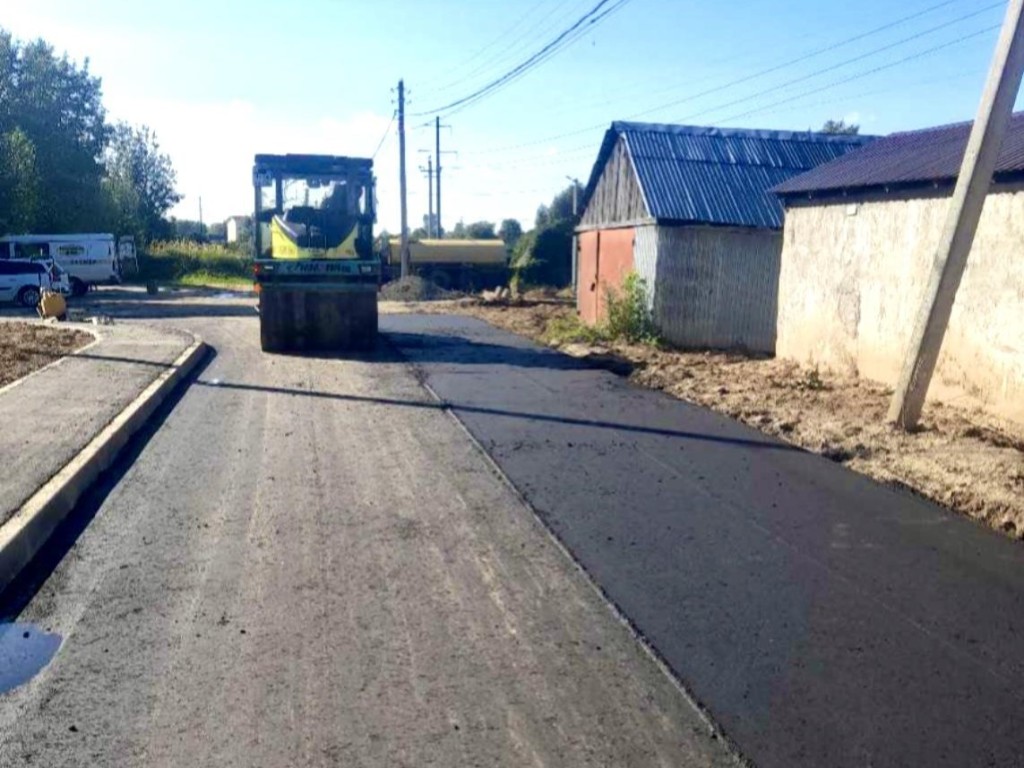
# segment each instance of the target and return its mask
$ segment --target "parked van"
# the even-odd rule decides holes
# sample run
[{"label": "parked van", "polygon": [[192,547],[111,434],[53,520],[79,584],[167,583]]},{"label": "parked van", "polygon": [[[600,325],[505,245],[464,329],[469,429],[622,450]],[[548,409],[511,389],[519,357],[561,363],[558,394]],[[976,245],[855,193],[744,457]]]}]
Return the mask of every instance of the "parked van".
[{"label": "parked van", "polygon": [[27,308],[35,307],[39,303],[43,290],[53,290],[64,293],[70,289],[67,283],[62,283],[59,269],[53,264],[48,264],[41,260],[15,259],[0,259],[0,301],[13,301]]},{"label": "parked van", "polygon": [[84,294],[90,286],[119,283],[121,278],[120,260],[114,234],[77,234],[41,235],[13,235],[0,238],[0,259],[29,259],[55,262],[62,269],[68,273],[72,295],[79,296]]}]

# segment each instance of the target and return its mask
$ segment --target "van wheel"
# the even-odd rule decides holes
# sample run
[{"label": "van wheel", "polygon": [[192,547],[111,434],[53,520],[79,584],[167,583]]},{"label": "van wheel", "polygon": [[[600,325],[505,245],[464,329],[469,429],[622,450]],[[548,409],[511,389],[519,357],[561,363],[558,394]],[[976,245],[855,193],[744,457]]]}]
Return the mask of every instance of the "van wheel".
[{"label": "van wheel", "polygon": [[40,289],[32,286],[26,286],[21,289],[17,295],[17,300],[20,305],[27,308],[35,308],[39,303],[41,299]]},{"label": "van wheel", "polygon": [[88,285],[78,278],[71,278],[70,283],[71,291],[73,296],[78,297],[84,296],[88,290]]}]

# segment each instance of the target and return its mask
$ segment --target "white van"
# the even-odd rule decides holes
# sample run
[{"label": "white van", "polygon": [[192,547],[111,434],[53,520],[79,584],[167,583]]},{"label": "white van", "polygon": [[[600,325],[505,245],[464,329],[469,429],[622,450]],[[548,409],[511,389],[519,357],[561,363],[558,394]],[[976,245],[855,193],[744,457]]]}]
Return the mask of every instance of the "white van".
[{"label": "white van", "polygon": [[41,235],[15,235],[0,237],[0,259],[28,259],[52,261],[68,273],[73,296],[84,295],[90,286],[119,283],[121,278],[120,261],[114,234],[81,234]]}]

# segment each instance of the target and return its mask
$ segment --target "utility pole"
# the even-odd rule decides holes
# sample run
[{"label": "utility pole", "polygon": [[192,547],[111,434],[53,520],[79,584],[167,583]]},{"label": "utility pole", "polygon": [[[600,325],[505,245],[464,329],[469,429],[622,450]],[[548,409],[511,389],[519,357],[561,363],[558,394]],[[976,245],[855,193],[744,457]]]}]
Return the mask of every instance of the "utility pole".
[{"label": "utility pole", "polygon": [[941,347],[958,289],[969,255],[1024,71],[1024,0],[1010,0],[977,117],[973,125],[920,311],[916,321],[902,372],[889,409],[888,420],[902,430],[912,430],[917,426]]},{"label": "utility pole", "polygon": [[400,246],[401,268],[401,278],[407,278],[410,273],[410,260],[408,230],[407,209],[406,153],[405,140],[405,99],[404,80],[400,79],[398,85],[398,124],[400,163],[400,209],[401,227]]},{"label": "utility pole", "polygon": [[432,156],[428,154],[427,165],[425,169],[421,166],[419,170],[427,176],[428,180],[428,211],[427,224],[426,228],[428,237],[433,238],[435,233],[433,197],[433,181],[434,171],[433,167]]},{"label": "utility pole", "polygon": [[202,200],[200,195],[198,199],[199,217],[199,237],[201,241],[203,239],[204,229],[203,221]]},{"label": "utility pole", "polygon": [[435,117],[435,154],[437,163],[436,166],[436,180],[437,190],[436,194],[437,230],[436,235],[440,238],[443,233],[441,214],[441,172],[442,168],[440,144],[440,131],[441,127],[440,120],[440,116]]},{"label": "utility pole", "polygon": [[574,177],[566,176],[572,183],[572,210],[573,218],[572,255],[571,267],[572,271],[571,279],[573,288],[577,288],[578,256],[578,244],[575,229],[577,223],[578,209],[578,193],[579,183],[578,179]]}]

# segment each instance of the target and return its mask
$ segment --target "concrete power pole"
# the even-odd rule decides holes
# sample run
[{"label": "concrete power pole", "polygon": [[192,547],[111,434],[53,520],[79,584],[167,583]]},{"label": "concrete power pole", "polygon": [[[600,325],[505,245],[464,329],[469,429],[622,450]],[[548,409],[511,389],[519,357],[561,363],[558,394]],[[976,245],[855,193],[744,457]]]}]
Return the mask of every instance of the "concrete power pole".
[{"label": "concrete power pole", "polygon": [[572,239],[571,283],[574,290],[577,286],[578,258],[578,242],[575,230],[577,225],[578,209],[578,194],[579,182],[577,178],[568,176],[566,178],[572,182],[572,201],[573,227],[574,229]]},{"label": "concrete power pole", "polygon": [[428,183],[428,236],[434,237],[435,226],[433,197],[433,174],[434,174],[432,157],[428,155],[427,171]]},{"label": "concrete power pole", "polygon": [[957,292],[969,255],[1024,71],[1024,30],[1021,23],[1024,0],[1010,0],[977,117],[972,128],[923,301],[913,332],[901,376],[891,403],[888,419],[901,429],[912,430],[917,426],[939,354]]},{"label": "concrete power pole", "polygon": [[441,127],[439,115],[435,119],[435,145],[436,167],[436,212],[437,216],[436,235],[439,238],[443,235],[443,229],[441,215],[441,174],[442,166],[440,144],[440,131]]},{"label": "concrete power pole", "polygon": [[[426,224],[427,236],[432,239],[435,235],[435,224],[433,200],[434,191],[433,182],[434,172],[432,156],[428,155],[428,160],[426,169],[420,166],[419,170],[428,178],[428,216],[426,220]],[[419,150],[422,152],[430,152],[427,150]]]},{"label": "concrete power pole", "polygon": [[405,143],[405,98],[404,81],[400,80],[398,84],[398,124],[400,163],[400,208],[401,228],[400,243],[401,277],[406,278],[410,273],[410,261],[407,212],[406,148]]}]

